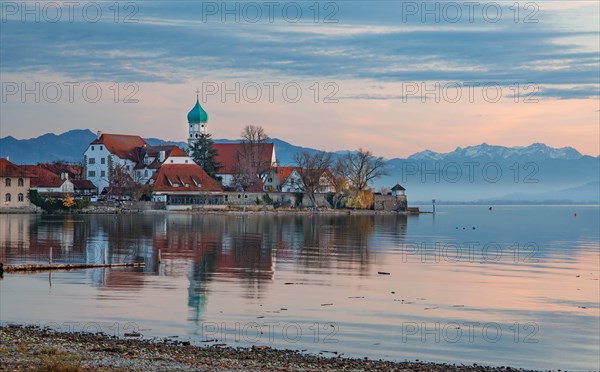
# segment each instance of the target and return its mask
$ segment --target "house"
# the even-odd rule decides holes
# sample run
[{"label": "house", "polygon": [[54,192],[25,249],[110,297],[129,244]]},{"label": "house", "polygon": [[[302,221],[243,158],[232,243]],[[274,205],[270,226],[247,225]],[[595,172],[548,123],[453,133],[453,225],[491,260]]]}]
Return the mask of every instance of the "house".
[{"label": "house", "polygon": [[[251,168],[267,172],[271,167],[276,166],[277,162],[274,143],[262,143],[253,145],[252,151],[254,155],[247,155],[250,151],[245,143],[227,143],[225,144],[214,144],[213,147],[217,152],[216,160],[222,167],[217,174],[221,178],[223,186],[227,188],[235,188],[235,176],[245,172],[245,165]],[[256,160],[249,159],[245,159],[246,156],[256,158]],[[258,178],[262,175],[257,174]],[[261,178],[261,183],[264,182]],[[257,183],[251,183],[254,185]]]},{"label": "house", "polygon": [[264,192],[303,192],[303,186],[302,179],[300,175],[301,167],[285,166],[278,166],[271,169],[265,178],[264,187]]},{"label": "house", "polygon": [[148,182],[152,187],[152,197],[153,201],[162,202],[166,202],[168,209],[176,209],[179,207],[188,208],[193,205],[214,204],[222,204],[223,190],[220,184],[212,178],[184,152],[173,151],[168,159],[166,159],[157,171]]},{"label": "house", "polygon": [[26,208],[30,206],[30,203],[27,194],[29,190],[32,176],[26,169],[11,162],[5,158],[0,158],[0,195],[2,198],[2,203],[0,204],[0,208]]},{"label": "house", "polygon": [[146,184],[158,170],[163,162],[172,154],[186,154],[183,150],[174,145],[150,146],[142,137],[134,135],[112,134],[98,132],[97,138],[89,144],[84,156],[85,178],[92,182],[97,189],[97,193],[105,192],[110,183],[111,172],[117,167],[123,170],[134,183],[141,184]]},{"label": "house", "polygon": [[335,178],[333,174],[329,169],[324,169],[326,170],[322,170],[322,172],[319,178],[319,187],[317,191],[317,193],[326,193],[335,192]]},{"label": "house", "polygon": [[74,194],[74,186],[69,178],[68,173],[62,173],[60,176],[49,170],[39,165],[23,165],[22,167],[27,170],[30,174],[34,175],[31,180],[30,186],[31,190],[35,190],[40,194],[53,195]]},{"label": "house", "polygon": [[[71,178],[82,173],[81,167],[70,165],[58,165],[54,163],[41,163],[37,165],[23,165],[22,167],[34,176],[31,181],[30,186],[31,190],[35,190],[40,194],[44,194],[50,196],[62,196],[66,194],[71,194],[77,197],[89,197],[96,194],[96,186],[89,180]],[[62,171],[61,173],[54,173]]]},{"label": "house", "polygon": [[94,184],[99,192],[109,185],[109,175],[112,168],[120,165],[126,172],[132,172],[139,160],[138,155],[138,148],[149,145],[139,136],[132,135],[112,134],[98,132],[97,138],[88,145],[88,149],[84,152],[84,165],[86,178]]},{"label": "house", "polygon": [[95,185],[89,180],[83,179],[72,179],[71,181],[74,187],[74,196],[88,198],[93,196],[97,194],[97,189]]},{"label": "house", "polygon": [[[300,192],[304,191],[304,184],[302,179],[303,173],[307,171],[300,167],[288,166],[278,166],[272,168],[266,176],[264,190],[266,192],[282,192],[287,193]],[[320,172],[319,179],[319,186],[315,191],[318,193],[326,193],[335,191],[335,179],[330,170],[316,170]]]}]

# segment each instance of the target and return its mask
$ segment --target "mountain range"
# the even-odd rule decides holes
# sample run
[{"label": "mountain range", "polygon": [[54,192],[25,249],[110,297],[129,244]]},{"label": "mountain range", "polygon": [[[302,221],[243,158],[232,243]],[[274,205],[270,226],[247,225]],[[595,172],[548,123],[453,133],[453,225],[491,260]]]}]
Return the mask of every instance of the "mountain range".
[{"label": "mountain range", "polygon": [[[554,148],[538,142],[526,147],[513,147],[495,146],[484,143],[476,146],[460,147],[451,152],[443,153],[426,150],[411,155],[406,158],[386,159],[388,174],[375,181],[372,186],[377,189],[400,183],[407,189],[407,194],[414,200],[429,200],[434,199],[460,201],[490,200],[524,202],[585,202],[600,203],[600,157],[584,156],[572,147]],[[48,133],[35,138],[18,140],[11,136],[0,138],[0,157],[9,157],[15,164],[30,164],[60,160],[71,162],[81,161],[83,153],[96,134],[89,130],[72,130],[58,135]],[[282,165],[293,165],[294,154],[302,151],[315,152],[319,150],[294,145],[280,139],[273,139],[277,153],[278,162]],[[173,142],[147,137],[146,141],[152,145],[171,144],[186,147],[186,142]],[[235,142],[235,140],[217,139],[217,143]],[[334,152],[334,158],[343,155],[346,151]]]}]

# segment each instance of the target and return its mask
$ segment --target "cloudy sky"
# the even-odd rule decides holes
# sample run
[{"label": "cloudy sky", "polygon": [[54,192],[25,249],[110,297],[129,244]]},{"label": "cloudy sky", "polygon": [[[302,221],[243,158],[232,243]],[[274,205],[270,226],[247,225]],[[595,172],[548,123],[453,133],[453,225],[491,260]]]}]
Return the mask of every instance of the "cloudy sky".
[{"label": "cloudy sky", "polygon": [[426,149],[441,151],[482,143],[520,147],[539,141],[555,147],[572,146],[586,154],[598,156],[600,143],[600,39],[600,3],[596,1],[477,2],[343,1],[258,2],[144,1],[118,2],[1,2],[0,63],[2,86],[1,137],[31,138],[47,132],[60,133],[72,129],[125,133],[183,141],[187,136],[186,114],[195,103],[198,88],[203,106],[209,114],[209,129],[215,138],[236,138],[245,124],[262,125],[270,135],[299,145],[329,150],[365,147],[384,157],[404,156]]}]

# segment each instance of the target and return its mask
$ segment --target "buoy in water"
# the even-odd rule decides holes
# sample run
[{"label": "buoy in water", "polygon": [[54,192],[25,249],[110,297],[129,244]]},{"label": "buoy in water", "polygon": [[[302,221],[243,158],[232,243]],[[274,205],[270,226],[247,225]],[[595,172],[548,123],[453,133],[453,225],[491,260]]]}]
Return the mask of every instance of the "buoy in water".
[{"label": "buoy in water", "polygon": [[577,217],[577,213],[574,213],[574,217]]}]

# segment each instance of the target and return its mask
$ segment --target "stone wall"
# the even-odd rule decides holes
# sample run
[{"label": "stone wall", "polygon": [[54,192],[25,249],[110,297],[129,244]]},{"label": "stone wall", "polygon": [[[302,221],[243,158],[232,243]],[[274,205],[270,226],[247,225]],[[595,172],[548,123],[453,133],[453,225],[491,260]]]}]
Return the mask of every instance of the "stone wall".
[{"label": "stone wall", "polygon": [[396,196],[376,194],[374,197],[374,210],[391,211],[407,211],[407,199],[405,195],[400,195]]}]

